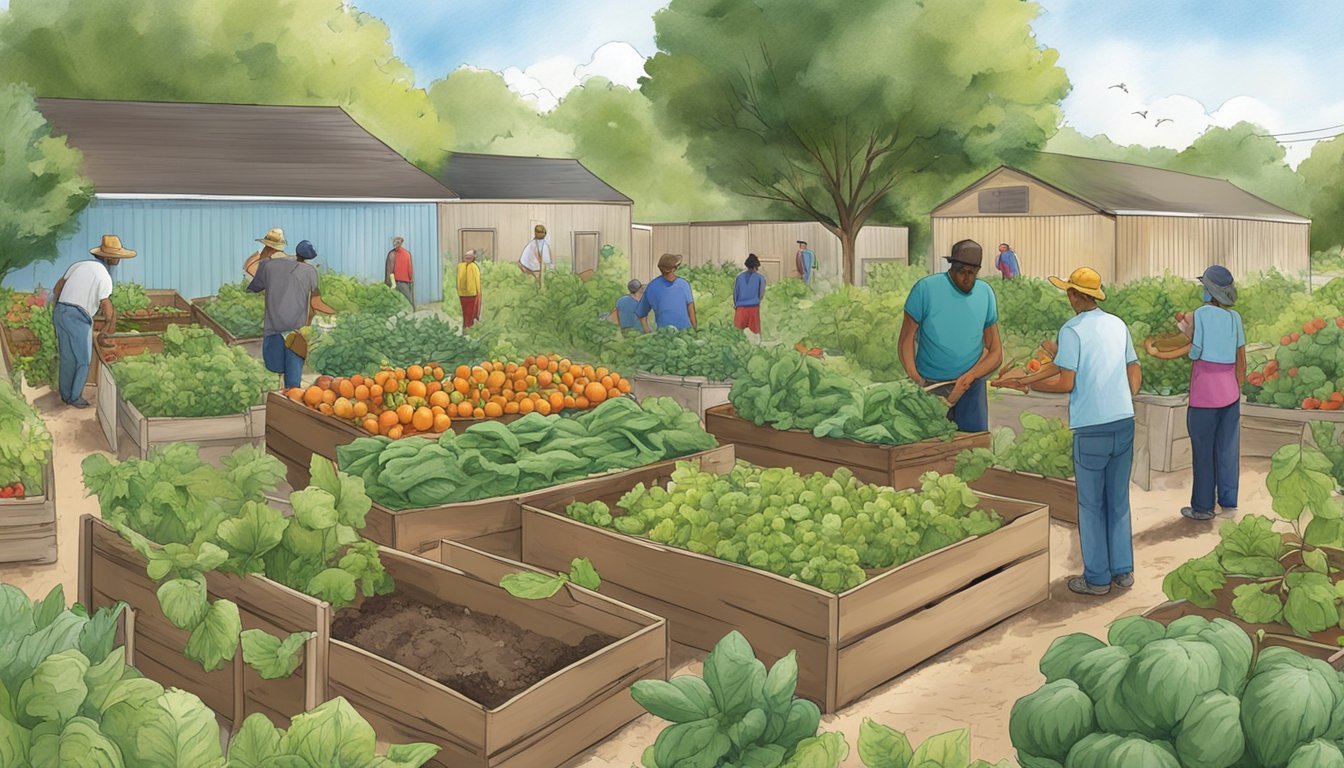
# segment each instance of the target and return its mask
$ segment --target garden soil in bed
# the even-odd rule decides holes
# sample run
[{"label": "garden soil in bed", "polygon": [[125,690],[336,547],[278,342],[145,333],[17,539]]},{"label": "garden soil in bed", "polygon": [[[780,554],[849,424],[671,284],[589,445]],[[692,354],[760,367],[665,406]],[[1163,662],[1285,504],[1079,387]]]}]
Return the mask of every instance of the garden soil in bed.
[{"label": "garden soil in bed", "polygon": [[344,609],[332,620],[332,637],[392,661],[440,683],[489,708],[497,707],[541,680],[616,641],[600,633],[587,636],[576,646],[527,630],[507,620],[449,603],[431,605],[402,596],[382,596],[366,600],[359,609]]}]

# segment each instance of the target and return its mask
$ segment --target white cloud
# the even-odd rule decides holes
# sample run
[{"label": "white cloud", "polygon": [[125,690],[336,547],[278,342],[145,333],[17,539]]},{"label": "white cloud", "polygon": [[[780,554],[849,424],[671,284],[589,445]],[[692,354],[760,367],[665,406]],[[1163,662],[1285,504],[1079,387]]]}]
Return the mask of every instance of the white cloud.
[{"label": "white cloud", "polygon": [[553,109],[568,92],[591,77],[603,77],[614,83],[632,88],[637,86],[638,78],[643,75],[645,57],[628,42],[609,42],[602,45],[582,64],[569,56],[556,56],[541,60],[523,69],[509,67],[501,73],[509,87],[541,111]]}]

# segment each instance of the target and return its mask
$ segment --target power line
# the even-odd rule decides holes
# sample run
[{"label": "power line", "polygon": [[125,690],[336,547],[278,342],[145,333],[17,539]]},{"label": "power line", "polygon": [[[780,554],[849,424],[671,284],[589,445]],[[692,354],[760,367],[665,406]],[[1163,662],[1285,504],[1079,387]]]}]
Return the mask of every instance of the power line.
[{"label": "power line", "polygon": [[[1291,132],[1264,134],[1258,136],[1263,137],[1276,138],[1284,136],[1290,136],[1301,135],[1311,133],[1316,133],[1344,128],[1344,124],[1340,124],[1319,129]],[[1314,140],[1312,139],[1302,139],[1305,140]]]},{"label": "power line", "polygon": [[1344,132],[1334,134],[1320,137],[1293,139],[1279,139],[1278,143],[1284,144],[1289,143],[1305,142],[1320,141],[1324,141],[1344,136]]}]

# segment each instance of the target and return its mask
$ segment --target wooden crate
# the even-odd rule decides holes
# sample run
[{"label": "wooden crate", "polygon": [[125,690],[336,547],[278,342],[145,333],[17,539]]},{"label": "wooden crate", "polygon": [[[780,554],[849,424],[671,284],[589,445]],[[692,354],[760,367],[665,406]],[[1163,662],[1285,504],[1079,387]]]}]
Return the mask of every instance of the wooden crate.
[{"label": "wooden crate", "polygon": [[646,397],[670,397],[687,410],[696,413],[703,421],[707,408],[728,403],[728,397],[733,382],[712,382],[704,377],[654,375],[639,371],[632,380],[632,392],[641,400]]},{"label": "wooden crate", "polygon": [[1164,602],[1146,612],[1142,615],[1166,626],[1180,617],[1195,615],[1210,620],[1220,618],[1230,621],[1246,630],[1253,638],[1258,630],[1265,630],[1263,645],[1289,648],[1310,657],[1331,663],[1337,669],[1344,670],[1344,650],[1337,644],[1329,631],[1307,638],[1299,637],[1285,624],[1262,625],[1246,623],[1230,613],[1230,599],[1221,602],[1219,607],[1206,609],[1198,607],[1186,600]]},{"label": "wooden crate", "polygon": [[449,542],[439,545],[437,562],[384,548],[379,551],[384,565],[397,583],[396,592],[432,603],[449,602],[511,621],[526,629],[572,643],[596,631],[618,638],[615,643],[549,676],[503,704],[490,709],[441,684],[395,663],[338,640],[330,640],[329,695],[345,697],[374,727],[380,739],[389,742],[429,742],[443,749],[428,765],[449,768],[554,768],[587,750],[645,713],[629,694],[630,685],[642,679],[668,679],[668,635],[664,619],[568,583],[553,598],[537,601],[514,598],[497,584],[504,575],[527,567]]},{"label": "wooden crate", "polygon": [[18,386],[18,376],[14,357],[11,353],[9,342],[9,329],[0,324],[0,376]]},{"label": "wooden crate", "polygon": [[1054,520],[1076,526],[1078,522],[1077,509],[1078,505],[1076,484],[1073,479],[1052,478],[1032,473],[1010,471],[996,467],[990,467],[977,482],[970,483],[971,489],[984,494],[1039,503],[1048,507],[1050,517]]},{"label": "wooden crate", "polygon": [[0,563],[46,564],[57,562],[57,528],[55,510],[55,487],[53,461],[49,456],[44,472],[42,495],[29,495],[23,499],[0,499]]},{"label": "wooden crate", "polygon": [[1241,456],[1246,457],[1269,458],[1282,446],[1298,443],[1308,433],[1312,422],[1344,423],[1344,411],[1338,410],[1334,411],[1287,409],[1264,405],[1247,403],[1243,400],[1241,407]]},{"label": "wooden crate", "polygon": [[849,468],[861,481],[900,488],[918,487],[920,474],[930,471],[950,474],[957,454],[965,450],[990,446],[990,433],[958,433],[950,440],[935,439],[904,445],[881,445],[845,439],[818,438],[803,430],[777,430],[767,425],[759,426],[738,416],[730,403],[709,408],[704,415],[705,429],[715,436],[720,444],[734,443],[738,458],[761,466],[772,467],[790,467],[801,473],[822,472],[830,474],[840,467]]},{"label": "wooden crate", "polygon": [[251,356],[261,359],[263,340],[261,336],[249,337],[237,337],[232,334],[204,311],[205,306],[216,299],[216,295],[192,299],[190,303],[193,322],[210,329],[230,346],[239,346],[245,349]]},{"label": "wooden crate", "polygon": [[102,520],[88,514],[81,518],[79,582],[79,601],[92,610],[125,601],[134,617],[134,629],[127,641],[127,661],[152,680],[196,694],[221,718],[238,725],[246,716],[260,711],[282,728],[290,718],[327,701],[327,658],[330,623],[330,605],[259,576],[242,577],[216,572],[206,575],[210,599],[227,599],[238,605],[243,629],[260,629],[281,637],[300,630],[316,633],[306,646],[303,662],[293,676],[280,680],[264,680],[243,661],[241,650],[223,668],[209,673],[183,655],[188,634],[169,623],[159,608],[156,583],[146,576],[146,560]]},{"label": "wooden crate", "polygon": [[[119,330],[123,326],[132,326],[141,332],[160,333],[174,325],[188,325],[195,322],[191,304],[176,291],[168,289],[147,289],[146,293],[151,302],[150,309],[117,316]],[[158,311],[165,308],[172,311]]]},{"label": "wooden crate", "polygon": [[694,461],[707,471],[728,471],[736,461],[733,446],[729,445],[677,459],[574,481],[550,488],[507,496],[426,508],[395,511],[374,502],[367,516],[362,536],[394,549],[418,554],[437,549],[441,540],[452,540],[495,555],[516,560],[521,558],[521,512],[523,503],[532,497],[560,490],[579,493],[585,488],[619,477],[633,485],[666,476],[678,461]]},{"label": "wooden crate", "polygon": [[1020,415],[1025,412],[1031,412],[1046,418],[1060,419],[1067,425],[1069,417],[1068,413],[1069,399],[1067,394],[1031,392],[1023,393],[1008,389],[990,388],[988,397],[989,411],[989,423],[991,428],[1006,427],[1010,428],[1015,432],[1021,432]]},{"label": "wooden crate", "polygon": [[602,500],[615,509],[616,501],[634,485],[614,478],[579,493],[560,491],[529,499],[522,511],[523,561],[550,571],[564,571],[575,557],[588,557],[602,578],[603,593],[667,618],[672,640],[707,652],[732,629],[740,630],[767,665],[793,650],[797,652],[799,671],[798,695],[814,700],[827,714],[837,711],[902,673],[1011,616],[1049,597],[1049,517],[1042,505],[982,495],[981,500],[1004,517],[1006,525],[991,534],[967,539],[882,573],[839,595],[767,572],[588,525],[567,518],[563,512],[570,502]]},{"label": "wooden crate", "polygon": [[1192,454],[1187,425],[1188,395],[1162,396],[1141,393],[1134,398],[1136,419],[1143,418],[1147,431],[1147,443],[1150,467],[1153,471],[1166,473],[1189,469],[1192,465]]}]

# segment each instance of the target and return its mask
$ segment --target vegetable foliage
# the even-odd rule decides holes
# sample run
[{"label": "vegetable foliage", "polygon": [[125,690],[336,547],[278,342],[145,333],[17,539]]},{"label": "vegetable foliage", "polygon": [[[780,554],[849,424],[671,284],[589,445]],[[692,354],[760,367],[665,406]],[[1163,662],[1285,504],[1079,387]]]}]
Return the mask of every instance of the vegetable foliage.
[{"label": "vegetable foliage", "polygon": [[1061,419],[1048,419],[1032,412],[1024,412],[1018,417],[1022,428],[1020,436],[1007,426],[993,430],[990,447],[969,449],[960,453],[956,459],[954,474],[968,482],[974,482],[990,467],[999,467],[1010,471],[1031,473],[1058,479],[1070,479],[1074,475],[1072,433]]},{"label": "vegetable foliage", "polygon": [[146,417],[211,417],[243,413],[262,402],[265,392],[275,385],[275,375],[267,371],[262,363],[240,347],[231,347],[210,330],[196,326],[169,326],[163,335],[164,352],[138,355],[113,363],[112,372],[117,382],[119,395],[132,404]]},{"label": "vegetable foliage", "polygon": [[18,482],[23,484],[27,496],[40,496],[44,492],[45,468],[51,455],[53,440],[41,417],[8,380],[0,379],[0,486]]}]

